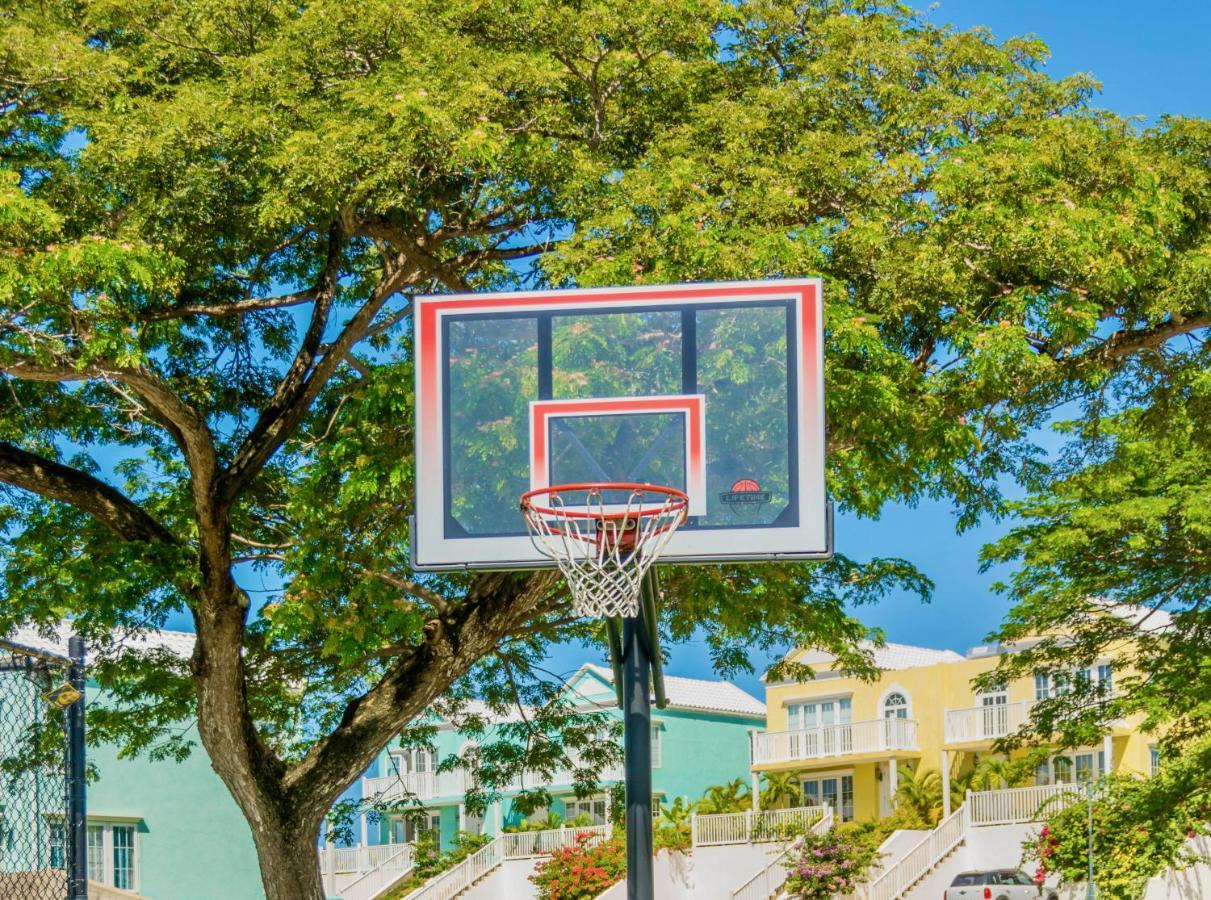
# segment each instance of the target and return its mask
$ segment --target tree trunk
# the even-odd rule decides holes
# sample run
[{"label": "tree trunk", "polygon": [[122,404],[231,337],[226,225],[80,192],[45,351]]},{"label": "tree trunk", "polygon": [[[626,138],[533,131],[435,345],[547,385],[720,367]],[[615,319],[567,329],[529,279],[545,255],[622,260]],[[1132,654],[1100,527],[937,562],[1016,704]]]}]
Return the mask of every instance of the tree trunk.
[{"label": "tree trunk", "polygon": [[325,900],[326,895],[321,878],[317,845],[320,824],[297,821],[282,821],[276,816],[264,817],[248,815],[248,819],[254,839],[266,900]]}]

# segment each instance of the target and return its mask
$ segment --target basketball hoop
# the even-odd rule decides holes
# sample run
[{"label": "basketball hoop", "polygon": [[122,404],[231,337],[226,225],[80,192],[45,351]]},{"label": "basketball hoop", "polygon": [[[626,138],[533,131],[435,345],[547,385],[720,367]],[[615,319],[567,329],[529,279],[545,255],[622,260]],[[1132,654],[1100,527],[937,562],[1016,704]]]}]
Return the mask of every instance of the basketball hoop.
[{"label": "basketball hoop", "polygon": [[687,519],[689,499],[686,493],[675,488],[626,482],[606,482],[560,485],[535,489],[522,494],[521,507],[534,545],[543,555],[556,561],[567,582],[573,598],[573,609],[582,616],[597,618],[638,615],[641,585],[645,574],[660,555],[678,527]]}]

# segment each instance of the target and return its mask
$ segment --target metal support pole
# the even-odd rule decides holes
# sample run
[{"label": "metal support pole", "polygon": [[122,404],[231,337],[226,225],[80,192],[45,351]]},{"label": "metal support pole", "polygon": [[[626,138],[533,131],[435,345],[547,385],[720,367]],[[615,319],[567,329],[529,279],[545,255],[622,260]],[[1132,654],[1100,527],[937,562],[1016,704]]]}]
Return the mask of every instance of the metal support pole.
[{"label": "metal support pole", "polygon": [[1094,847],[1093,812],[1093,802],[1094,794],[1093,781],[1091,778],[1086,784],[1088,827],[1088,869],[1087,900],[1096,900],[1096,889],[1094,877],[1094,861],[1093,857]]},{"label": "metal support pole", "polygon": [[624,731],[626,811],[627,900],[654,900],[652,825],[651,726],[650,688],[651,650],[648,633],[643,621],[637,617],[628,617],[623,620]]},{"label": "metal support pole", "polygon": [[72,660],[70,675],[71,684],[82,696],[67,709],[68,799],[68,825],[67,834],[70,851],[68,863],[68,897],[72,900],[87,900],[88,884],[85,765],[85,646],[82,638],[74,636],[69,639],[69,654]]}]

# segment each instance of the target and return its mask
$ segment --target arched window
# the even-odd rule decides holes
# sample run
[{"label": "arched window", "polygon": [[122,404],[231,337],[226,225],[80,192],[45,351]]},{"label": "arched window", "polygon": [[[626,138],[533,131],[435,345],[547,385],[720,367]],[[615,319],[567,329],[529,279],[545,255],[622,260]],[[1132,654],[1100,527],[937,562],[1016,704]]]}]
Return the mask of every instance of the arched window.
[{"label": "arched window", "polygon": [[892,692],[884,698],[883,709],[883,714],[885,718],[897,718],[906,719],[908,715],[908,703],[906,697],[901,692]]}]

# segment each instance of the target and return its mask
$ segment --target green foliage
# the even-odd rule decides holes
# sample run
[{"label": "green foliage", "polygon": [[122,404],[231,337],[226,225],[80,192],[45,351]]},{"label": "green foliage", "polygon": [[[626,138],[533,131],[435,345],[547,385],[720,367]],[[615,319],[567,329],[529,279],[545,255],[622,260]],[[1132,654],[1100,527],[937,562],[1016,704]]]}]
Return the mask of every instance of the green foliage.
[{"label": "green foliage", "polygon": [[852,832],[835,828],[820,835],[809,833],[796,840],[786,866],[788,875],[785,887],[788,896],[800,900],[830,900],[838,896],[848,896],[867,880],[870,867],[879,858],[875,848]]},{"label": "green foliage", "polygon": [[[1093,803],[1093,870],[1099,896],[1112,900],[1138,900],[1143,896],[1148,879],[1169,867],[1181,867],[1203,860],[1188,840],[1208,831],[1207,814],[1211,808],[1204,778],[1198,776],[1197,798],[1186,792],[1192,772],[1162,774],[1155,785],[1134,777],[1114,776],[1098,786]],[[1037,863],[1034,873],[1036,881],[1058,874],[1063,885],[1088,881],[1089,851],[1089,805],[1080,800],[1049,816],[1038,837],[1023,844],[1025,863]],[[1205,762],[1209,753],[1205,743],[1199,761]]]},{"label": "green foliage", "polygon": [[626,876],[626,857],[625,834],[616,834],[610,839],[601,843],[589,835],[579,836],[577,847],[557,849],[549,859],[539,865],[530,880],[536,887],[540,900],[593,900],[608,887]]},{"label": "green foliage", "polygon": [[[1126,597],[1107,580],[1144,562],[1155,577],[1137,599],[1168,597],[1197,620],[1190,598],[1207,596],[1200,416],[1206,348],[1170,340],[1208,325],[1209,126],[1201,120],[1165,119],[1148,130],[1088,107],[1093,81],[1045,77],[1041,42],[936,26],[901,6],[844,0],[483,5],[472,1],[268,3],[254,12],[236,0],[83,0],[6,6],[0,114],[0,625],[72,619],[94,648],[94,675],[113,701],[89,711],[91,738],[167,759],[188,753],[191,720],[255,829],[311,826],[395,733],[420,741],[431,711],[484,733],[484,710],[533,709],[461,766],[475,771],[468,807],[479,808],[526,769],[550,772],[580,758],[576,789],[588,793],[614,750],[575,715],[538,667],[552,641],[599,640],[598,626],[567,617],[566,597],[548,576],[411,572],[407,512],[413,504],[410,296],[418,292],[818,274],[825,277],[830,493],[844,512],[876,516],[886,503],[938,498],[955,504],[961,527],[1000,509],[1000,479],[1041,477],[1029,432],[1063,402],[1103,411],[1130,385],[1173,386],[1174,434],[1123,419],[1121,448],[1100,475],[1138,501],[1122,506],[1079,477],[1044,521],[1059,523],[1038,552],[1059,554],[1063,541],[1103,573],[1104,596]],[[854,608],[902,589],[927,597],[931,583],[903,560],[838,558],[823,564],[678,567],[666,578],[661,627],[669,646],[704,637],[719,673],[746,672],[789,645],[812,644],[835,654],[846,672],[874,674]],[[127,634],[186,612],[204,634],[195,659],[132,652]],[[718,364],[740,392],[760,389],[762,348],[729,333]],[[1140,704],[1157,714],[1195,649],[1179,641],[1168,668],[1157,651]],[[503,427],[473,447],[484,482],[504,477],[511,434]],[[289,896],[301,860],[263,861],[270,896]],[[1130,537],[1080,518],[1081,491]],[[775,677],[805,675],[784,663]]]},{"label": "green foliage", "polygon": [[413,845],[413,871],[407,880],[388,895],[388,900],[400,900],[435,876],[452,868],[491,842],[493,838],[489,835],[460,831],[455,834],[453,844],[449,849],[443,852],[439,848],[439,834],[432,830],[425,830],[420,833]]},{"label": "green foliage", "polygon": [[[1035,760],[1031,757],[1021,757],[1013,759],[993,756],[986,756],[977,763],[969,778],[968,785],[970,789],[980,791],[1019,787],[1024,786],[1033,779]],[[952,787],[952,796],[955,795]]]},{"label": "green foliage", "polygon": [[[1063,424],[1071,446],[1034,493],[1014,507],[1022,523],[984,553],[989,563],[1014,563],[1018,568],[1005,588],[1015,603],[997,638],[1010,643],[1034,634],[1045,637],[1023,652],[1010,654],[991,677],[1002,679],[1042,672],[1067,683],[1067,692],[1035,704],[1029,729],[1006,745],[1028,741],[1071,747],[1096,742],[1117,719],[1134,720],[1159,743],[1165,775],[1139,783],[1118,784],[1099,804],[1100,815],[1115,825],[1099,832],[1097,854],[1126,897],[1140,878],[1158,874],[1178,859],[1176,839],[1206,801],[1203,785],[1188,773],[1205,764],[1208,727],[1211,723],[1211,659],[1206,638],[1211,621],[1206,601],[1211,584],[1211,384],[1205,343],[1164,342],[1140,369],[1138,382],[1099,418]],[[1108,657],[1115,658],[1112,685],[1078,674]]]},{"label": "green foliage", "polygon": [[653,843],[656,850],[664,849],[676,852],[682,852],[690,850],[693,842],[692,827],[692,818],[695,808],[685,798],[677,797],[672,804],[661,804],[660,814],[653,832]]},{"label": "green foliage", "polygon": [[794,805],[801,795],[798,779],[795,773],[786,772],[782,773],[768,773],[762,776],[763,784],[760,793],[759,803],[762,810],[779,808]]},{"label": "green foliage", "polygon": [[696,803],[696,812],[703,814],[715,814],[737,812],[742,812],[751,809],[750,791],[743,778],[738,778],[721,785],[714,785],[707,788],[703,797]]},{"label": "green foliage", "polygon": [[915,769],[903,764],[898,771],[898,785],[895,800],[897,812],[909,820],[917,822],[922,826],[932,828],[940,821],[943,809],[943,794],[941,777],[936,770],[925,768]]}]

